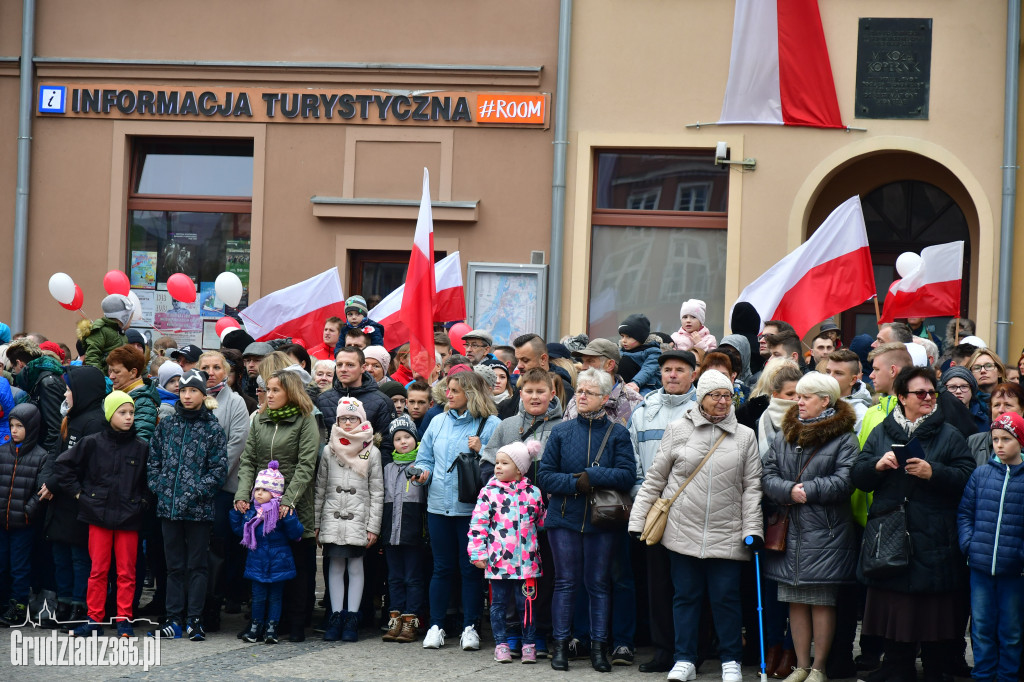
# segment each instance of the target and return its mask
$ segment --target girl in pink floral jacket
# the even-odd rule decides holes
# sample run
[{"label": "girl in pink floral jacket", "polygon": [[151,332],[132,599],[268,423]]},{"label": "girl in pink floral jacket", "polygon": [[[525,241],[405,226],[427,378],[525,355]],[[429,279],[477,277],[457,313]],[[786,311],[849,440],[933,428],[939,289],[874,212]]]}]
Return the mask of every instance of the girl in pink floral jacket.
[{"label": "girl in pink floral jacket", "polygon": [[536,663],[535,632],[532,616],[532,601],[536,593],[535,579],[542,574],[537,532],[543,525],[543,503],[540,490],[524,477],[541,448],[537,441],[526,443],[514,442],[502,447],[496,454],[494,476],[480,492],[470,523],[468,549],[470,561],[477,567],[485,570],[485,577],[491,580],[491,624],[496,644],[494,658],[503,664],[512,661],[506,633],[506,608],[514,599],[520,613],[524,615],[522,663]]}]

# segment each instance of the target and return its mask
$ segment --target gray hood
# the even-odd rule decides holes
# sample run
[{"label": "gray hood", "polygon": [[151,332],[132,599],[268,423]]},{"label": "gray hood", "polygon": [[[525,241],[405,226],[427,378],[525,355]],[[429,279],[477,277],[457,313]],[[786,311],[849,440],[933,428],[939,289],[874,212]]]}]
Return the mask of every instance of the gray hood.
[{"label": "gray hood", "polygon": [[751,351],[750,344],[747,338],[738,334],[731,334],[723,337],[719,345],[727,345],[736,349],[740,354],[742,362],[742,367],[737,376],[738,380],[745,384],[751,375],[750,366],[750,359]]},{"label": "gray hood", "polygon": [[854,386],[852,394],[843,398],[848,402],[854,404],[861,404],[867,408],[871,407],[873,404],[873,398],[871,393],[863,382],[858,381]]}]

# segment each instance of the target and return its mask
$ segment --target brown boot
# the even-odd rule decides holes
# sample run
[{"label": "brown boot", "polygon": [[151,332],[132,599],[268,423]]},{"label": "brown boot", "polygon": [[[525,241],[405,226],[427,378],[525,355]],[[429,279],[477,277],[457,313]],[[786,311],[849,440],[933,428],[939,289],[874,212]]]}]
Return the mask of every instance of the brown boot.
[{"label": "brown boot", "polygon": [[398,638],[402,630],[402,620],[400,611],[392,610],[390,613],[389,629],[386,633],[382,635],[382,640],[388,642],[396,641]]},{"label": "brown boot", "polygon": [[420,625],[418,617],[414,614],[401,614],[401,629],[400,634],[394,640],[401,643],[406,643],[416,641],[419,633],[419,629]]},{"label": "brown boot", "polygon": [[774,672],[768,671],[771,677],[778,679],[784,679],[790,675],[795,668],[797,661],[795,651],[791,649],[784,649],[780,657],[778,664]]}]

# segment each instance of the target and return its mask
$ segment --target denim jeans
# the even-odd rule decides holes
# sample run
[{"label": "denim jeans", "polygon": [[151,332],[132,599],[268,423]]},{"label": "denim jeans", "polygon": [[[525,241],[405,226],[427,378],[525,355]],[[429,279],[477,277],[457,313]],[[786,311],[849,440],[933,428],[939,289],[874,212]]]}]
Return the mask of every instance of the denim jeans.
[{"label": "denim jeans", "polygon": [[740,589],[741,562],[727,559],[700,559],[686,555],[670,552],[672,579],[674,591],[675,661],[687,661],[693,663],[697,662],[698,635],[703,597],[707,591],[719,641],[720,658],[722,662],[742,660],[742,615]]},{"label": "denim jeans", "polygon": [[280,621],[282,610],[283,595],[285,582],[265,583],[252,580],[252,621],[259,623],[271,622],[276,624]]},{"label": "denim jeans", "polygon": [[477,568],[470,563],[467,549],[470,516],[448,516],[427,512],[427,519],[434,562],[429,591],[431,627],[435,625],[443,629],[456,571],[460,572],[463,616],[463,628],[476,624],[482,613],[483,570]]},{"label": "denim jeans", "polygon": [[26,528],[14,530],[5,530],[0,527],[0,585],[6,587],[9,581],[10,587],[9,598],[21,604],[27,604],[30,593],[32,568],[31,561],[34,533],[32,526]]},{"label": "denim jeans", "polygon": [[402,612],[404,614],[422,614],[423,598],[423,590],[424,556],[422,547],[407,545],[387,545],[385,549],[388,574],[388,587],[390,609]]},{"label": "denim jeans", "polygon": [[574,608],[577,585],[582,582],[589,595],[590,637],[592,641],[608,643],[608,621],[611,604],[611,569],[613,550],[617,537],[615,532],[581,533],[573,530],[557,528],[548,531],[555,571],[555,582],[552,604],[553,637],[557,640],[567,640],[571,635],[571,614]]},{"label": "denim jeans", "polygon": [[532,586],[534,593],[533,603],[527,606],[524,588],[526,581],[520,580],[502,580],[494,579],[489,581],[491,598],[490,615],[493,636],[496,644],[508,644],[506,619],[510,606],[514,604],[526,622],[522,624],[522,642],[527,643],[533,643],[536,635],[536,624],[533,615],[536,593],[536,580]]},{"label": "denim jeans", "polygon": [[992,576],[982,571],[971,569],[970,574],[974,666],[973,679],[981,681],[993,680],[1012,682],[1017,679],[1017,671],[1021,661],[1021,619],[1024,614],[1024,576]]},{"label": "denim jeans", "polygon": [[52,546],[55,567],[58,601],[84,605],[86,601],[86,593],[91,563],[88,548],[68,543],[54,542]]}]

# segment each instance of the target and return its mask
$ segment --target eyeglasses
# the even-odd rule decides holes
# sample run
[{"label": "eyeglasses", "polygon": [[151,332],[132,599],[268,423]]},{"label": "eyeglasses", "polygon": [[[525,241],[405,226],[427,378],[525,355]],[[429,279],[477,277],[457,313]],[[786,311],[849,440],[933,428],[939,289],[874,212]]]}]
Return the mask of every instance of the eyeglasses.
[{"label": "eyeglasses", "polygon": [[716,402],[724,402],[732,399],[732,393],[709,393],[705,396]]},{"label": "eyeglasses", "polygon": [[973,373],[977,373],[980,371],[992,371],[996,369],[998,365],[991,363],[976,364],[971,368]]},{"label": "eyeglasses", "polygon": [[587,396],[591,398],[599,398],[603,395],[601,393],[589,391],[582,389],[578,389],[575,391],[575,395],[580,396]]},{"label": "eyeglasses", "polygon": [[907,395],[912,395],[917,396],[918,400],[923,401],[929,398],[933,400],[938,395],[937,391],[933,390],[920,390],[916,391],[908,391]]},{"label": "eyeglasses", "polygon": [[484,344],[478,343],[466,343],[465,346],[468,349],[483,349],[488,347]]},{"label": "eyeglasses", "polygon": [[360,417],[355,416],[345,416],[337,418],[337,424],[340,426],[346,424],[357,424],[361,423]]},{"label": "eyeglasses", "polygon": [[948,384],[947,383],[946,388],[951,392],[956,393],[969,392],[971,387],[967,384],[958,385]]}]

